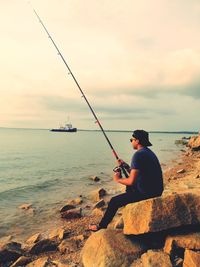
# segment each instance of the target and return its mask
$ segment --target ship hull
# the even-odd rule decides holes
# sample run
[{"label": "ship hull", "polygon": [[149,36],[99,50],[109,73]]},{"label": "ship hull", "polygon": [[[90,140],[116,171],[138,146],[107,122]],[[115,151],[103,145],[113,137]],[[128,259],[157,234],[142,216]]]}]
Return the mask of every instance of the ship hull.
[{"label": "ship hull", "polygon": [[56,132],[77,132],[77,128],[73,128],[69,129],[52,129],[49,131]]}]

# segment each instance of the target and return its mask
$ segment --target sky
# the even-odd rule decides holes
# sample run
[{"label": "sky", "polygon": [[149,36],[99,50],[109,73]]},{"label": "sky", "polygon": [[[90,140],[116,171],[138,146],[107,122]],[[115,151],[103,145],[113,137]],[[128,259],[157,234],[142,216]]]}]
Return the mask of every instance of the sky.
[{"label": "sky", "polygon": [[115,130],[123,130],[144,129],[150,131],[160,130],[165,131],[200,131],[200,33],[200,0],[57,0],[32,0],[31,4],[24,0],[0,0],[0,30],[1,34],[0,51],[0,127],[23,128],[54,128],[65,122],[70,122],[79,129],[99,129],[92,114],[68,71],[34,13],[32,8],[36,10],[61,52],[68,64],[100,121],[104,129]]}]

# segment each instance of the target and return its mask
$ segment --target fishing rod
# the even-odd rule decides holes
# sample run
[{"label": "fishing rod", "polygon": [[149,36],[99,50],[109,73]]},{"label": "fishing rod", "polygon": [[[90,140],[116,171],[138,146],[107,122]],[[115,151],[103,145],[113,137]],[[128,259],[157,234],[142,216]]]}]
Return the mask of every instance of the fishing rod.
[{"label": "fishing rod", "polygon": [[[82,97],[83,97],[87,104],[95,119],[95,124],[96,122],[99,126],[108,144],[111,149],[114,156],[118,161],[119,159],[119,157],[112,145],[101,124],[95,113],[88,100],[82,89],[77,80],[66,61],[59,49],[49,32],[38,14],[34,8],[32,7],[34,13],[38,19],[46,33],[47,33],[48,37],[51,41],[57,51],[58,54],[61,58],[68,70],[68,74],[71,75],[80,92]],[[127,177],[129,176],[127,172],[128,167],[126,163],[122,162],[120,166],[113,169],[116,173],[116,171],[122,172],[119,170],[123,170],[122,171],[126,178]],[[30,2],[27,3],[31,4]]]}]

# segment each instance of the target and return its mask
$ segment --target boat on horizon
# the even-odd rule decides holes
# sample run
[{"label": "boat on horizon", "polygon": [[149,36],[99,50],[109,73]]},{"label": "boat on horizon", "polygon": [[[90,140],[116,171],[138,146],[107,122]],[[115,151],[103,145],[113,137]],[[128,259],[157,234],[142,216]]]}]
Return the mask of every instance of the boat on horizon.
[{"label": "boat on horizon", "polygon": [[54,128],[49,131],[58,132],[77,132],[77,128],[73,127],[71,123],[68,123],[63,126],[62,125],[58,128]]}]

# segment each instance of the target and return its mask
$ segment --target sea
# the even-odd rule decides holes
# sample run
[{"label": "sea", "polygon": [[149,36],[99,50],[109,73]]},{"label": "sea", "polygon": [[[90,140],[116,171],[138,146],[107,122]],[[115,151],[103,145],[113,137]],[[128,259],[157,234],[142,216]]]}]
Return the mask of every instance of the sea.
[{"label": "sea", "polygon": [[[76,198],[81,195],[87,199],[91,191],[99,187],[104,187],[107,191],[111,193],[114,186],[112,179],[113,169],[116,165],[116,160],[104,136],[101,131],[78,131],[74,133],[70,133],[52,132],[48,130],[32,129],[16,129],[0,128],[0,238],[10,235],[20,238],[24,238],[48,228],[50,228],[60,223],[60,217],[59,210],[69,199]],[[150,139],[153,145],[151,148],[157,155],[162,165],[163,170],[172,166],[172,162],[176,162],[180,157],[183,146],[175,144],[175,140],[179,140],[184,136],[189,138],[190,133],[150,133]],[[119,157],[129,163],[134,152],[130,144],[131,132],[126,131],[114,132],[110,131],[106,133]],[[32,204],[32,209],[28,211],[19,208],[23,204]],[[101,179],[99,183],[93,182],[90,178],[96,175]]]}]

